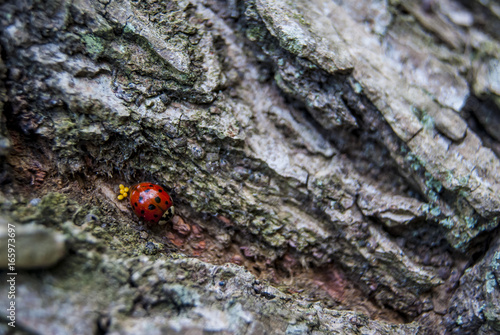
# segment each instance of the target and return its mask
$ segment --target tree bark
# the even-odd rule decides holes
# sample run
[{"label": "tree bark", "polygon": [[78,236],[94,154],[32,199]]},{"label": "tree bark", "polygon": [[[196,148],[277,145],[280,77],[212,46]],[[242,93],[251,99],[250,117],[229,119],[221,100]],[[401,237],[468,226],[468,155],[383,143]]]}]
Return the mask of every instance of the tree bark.
[{"label": "tree bark", "polygon": [[[16,224],[19,268],[17,279],[17,323],[27,333],[58,334],[72,333],[119,334],[157,333],[282,334],[380,333],[385,334],[484,334],[500,332],[499,272],[500,162],[500,45],[498,4],[486,1],[294,1],[254,0],[248,1],[194,0],[186,1],[0,0],[0,85],[1,225]],[[140,223],[126,202],[117,200],[118,184],[132,185],[145,180],[164,185],[174,199],[177,215],[164,227]],[[0,302],[9,305],[8,284],[0,283]],[[30,250],[46,256],[44,262],[31,257]]]}]

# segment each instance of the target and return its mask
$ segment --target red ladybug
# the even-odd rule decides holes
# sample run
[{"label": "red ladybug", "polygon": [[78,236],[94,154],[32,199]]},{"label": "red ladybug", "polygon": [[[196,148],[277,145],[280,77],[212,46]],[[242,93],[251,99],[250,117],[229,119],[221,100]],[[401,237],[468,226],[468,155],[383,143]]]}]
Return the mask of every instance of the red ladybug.
[{"label": "red ladybug", "polygon": [[144,182],[131,187],[130,194],[130,203],[134,211],[139,218],[144,220],[147,223],[155,223],[164,224],[174,216],[174,208],[172,199],[163,187],[152,183]]}]

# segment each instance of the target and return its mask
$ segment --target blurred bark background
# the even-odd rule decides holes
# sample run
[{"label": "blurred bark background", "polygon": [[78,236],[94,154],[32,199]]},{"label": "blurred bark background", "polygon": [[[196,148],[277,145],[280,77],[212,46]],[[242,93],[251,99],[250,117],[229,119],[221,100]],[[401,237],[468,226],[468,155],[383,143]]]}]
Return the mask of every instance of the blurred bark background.
[{"label": "blurred bark background", "polygon": [[[500,209],[500,6],[497,1],[310,0],[289,1],[155,0],[1,0],[0,5],[0,157],[0,237],[5,250],[7,223],[16,224],[17,308],[15,333],[2,316],[2,333],[53,334],[487,334],[500,332],[500,244],[498,234]],[[125,201],[116,200],[119,183],[130,185],[146,180],[164,185],[174,199],[177,215],[166,227],[141,225]],[[0,281],[0,305],[8,306],[6,280]],[[2,249],[4,274],[8,273]]]}]

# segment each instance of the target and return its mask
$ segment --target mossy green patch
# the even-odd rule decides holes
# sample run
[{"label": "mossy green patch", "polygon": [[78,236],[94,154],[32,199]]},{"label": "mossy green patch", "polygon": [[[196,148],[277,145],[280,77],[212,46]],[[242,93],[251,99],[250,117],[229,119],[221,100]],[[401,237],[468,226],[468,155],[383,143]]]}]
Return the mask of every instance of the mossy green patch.
[{"label": "mossy green patch", "polygon": [[262,26],[258,25],[252,25],[246,29],[246,36],[250,41],[257,42],[263,42],[267,34],[267,30],[265,30]]},{"label": "mossy green patch", "polygon": [[106,42],[101,38],[93,34],[86,34],[82,36],[83,43],[84,43],[87,51],[90,55],[92,58],[97,59],[103,52],[105,48],[105,44]]}]

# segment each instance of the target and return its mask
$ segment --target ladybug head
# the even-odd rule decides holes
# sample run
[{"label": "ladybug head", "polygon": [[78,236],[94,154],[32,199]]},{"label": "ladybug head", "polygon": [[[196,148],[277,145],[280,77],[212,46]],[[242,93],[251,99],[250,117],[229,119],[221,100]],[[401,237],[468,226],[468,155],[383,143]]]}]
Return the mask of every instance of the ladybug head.
[{"label": "ladybug head", "polygon": [[172,219],[175,213],[175,209],[173,205],[166,210],[161,218],[158,223],[159,225],[163,225],[165,224]]}]

